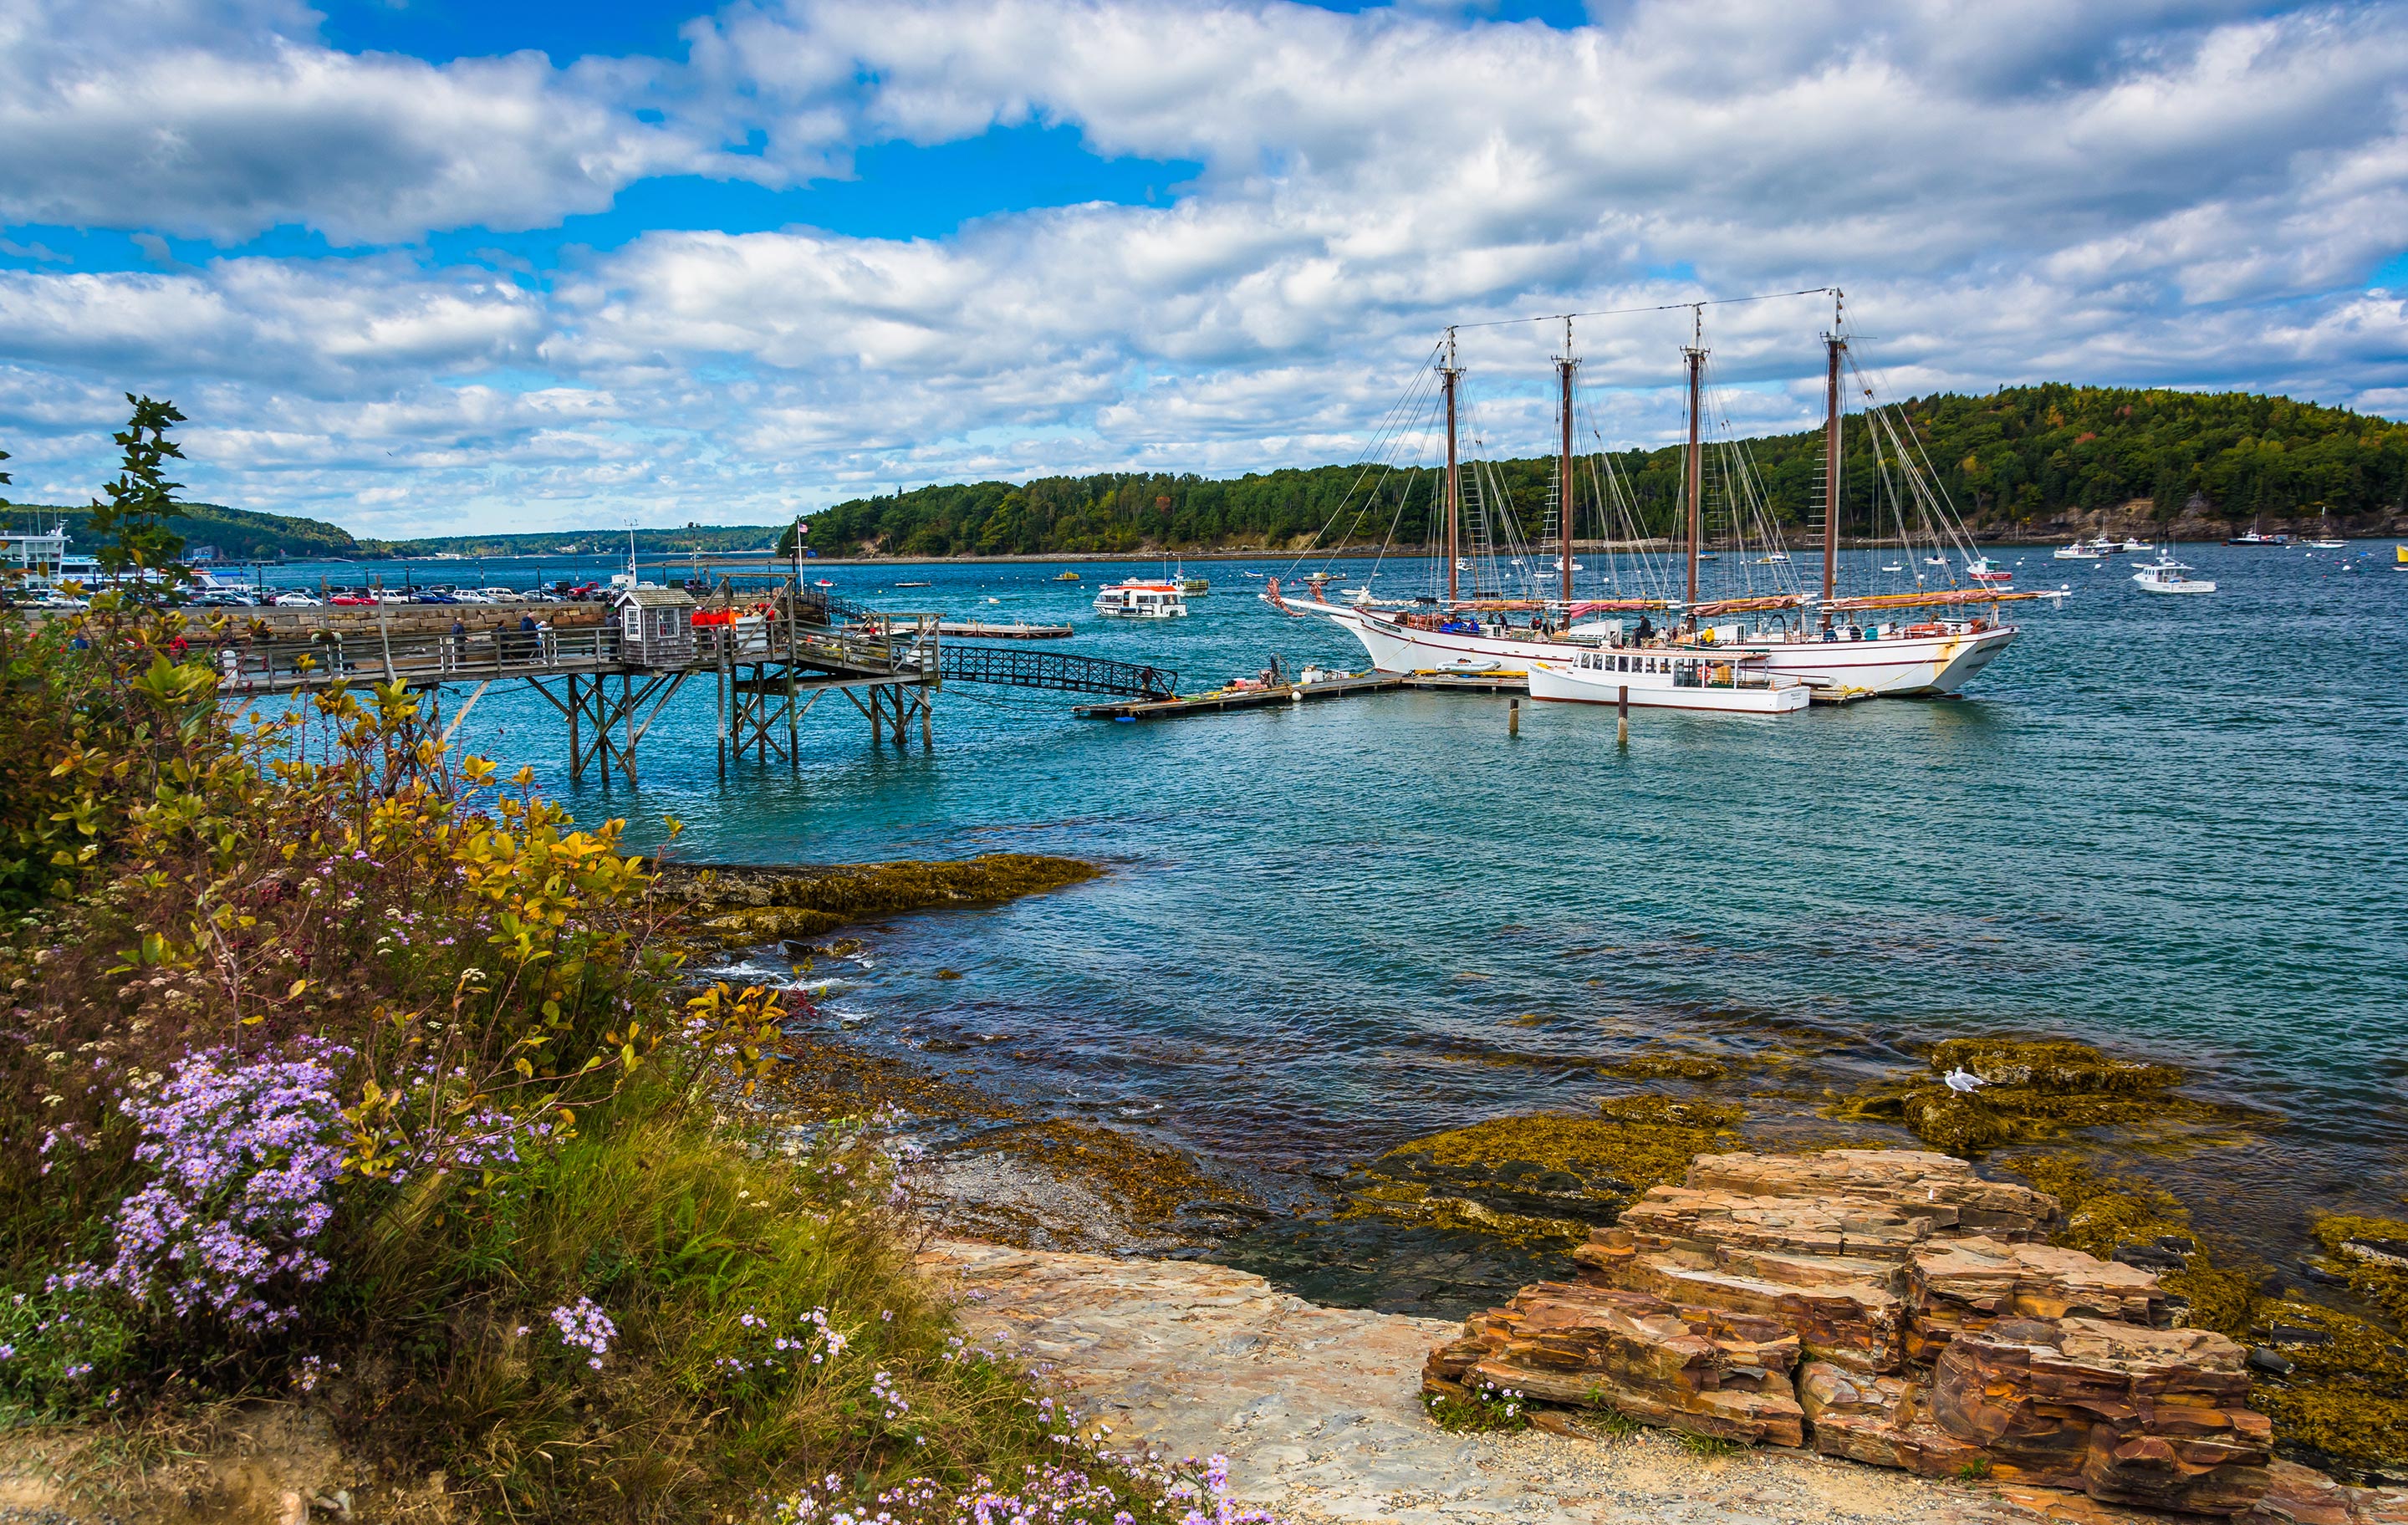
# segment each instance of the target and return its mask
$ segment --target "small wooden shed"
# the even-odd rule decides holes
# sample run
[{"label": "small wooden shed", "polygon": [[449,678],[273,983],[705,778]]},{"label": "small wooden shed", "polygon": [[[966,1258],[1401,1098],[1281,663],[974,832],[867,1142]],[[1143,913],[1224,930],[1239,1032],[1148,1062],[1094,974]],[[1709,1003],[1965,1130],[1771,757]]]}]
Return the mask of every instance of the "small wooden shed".
[{"label": "small wooden shed", "polygon": [[682,590],[652,587],[622,588],[611,597],[612,616],[619,628],[621,658],[630,666],[658,669],[685,668],[696,658],[696,640],[692,622],[696,601]]}]

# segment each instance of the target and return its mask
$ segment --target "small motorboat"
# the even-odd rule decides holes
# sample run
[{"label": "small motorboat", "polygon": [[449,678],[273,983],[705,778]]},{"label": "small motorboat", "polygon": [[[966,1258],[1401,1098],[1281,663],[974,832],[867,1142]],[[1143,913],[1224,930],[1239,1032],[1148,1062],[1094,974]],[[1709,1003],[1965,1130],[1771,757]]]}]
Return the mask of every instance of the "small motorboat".
[{"label": "small motorboat", "polygon": [[822,588],[829,588],[835,585],[832,581],[824,578],[816,581],[813,585]]},{"label": "small motorboat", "polygon": [[1995,567],[1987,557],[1975,556],[1967,563],[1966,569],[1969,575],[1976,581],[1987,583],[2004,583],[2012,581],[2014,575],[2011,571]]},{"label": "small motorboat", "polygon": [[2193,568],[2173,559],[2169,549],[2161,552],[2157,559],[2142,567],[2132,576],[2132,581],[2148,593],[2168,595],[2210,594],[2216,591],[2216,583],[2212,581],[2190,578],[2184,575]]},{"label": "small motorboat", "polygon": [[2095,561],[2100,559],[2100,553],[2084,541],[2078,540],[2070,545],[2057,549],[2053,554],[2054,559],[2064,561]]},{"label": "small motorboat", "polygon": [[1081,581],[1080,574],[1072,570],[1066,570],[1057,574],[1051,580],[1057,582],[1069,582],[1073,583]]}]

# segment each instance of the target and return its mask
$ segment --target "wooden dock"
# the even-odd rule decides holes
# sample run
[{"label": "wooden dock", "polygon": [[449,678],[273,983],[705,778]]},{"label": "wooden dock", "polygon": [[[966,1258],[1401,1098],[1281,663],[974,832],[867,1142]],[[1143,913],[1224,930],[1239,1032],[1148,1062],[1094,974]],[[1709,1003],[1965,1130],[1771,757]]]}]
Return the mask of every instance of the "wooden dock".
[{"label": "wooden dock", "polygon": [[1075,713],[1082,717],[1124,721],[1147,720],[1286,705],[1408,689],[1495,694],[1526,693],[1526,679],[1520,673],[1474,674],[1419,672],[1412,674],[1371,673],[1327,678],[1312,683],[1294,683],[1242,689],[1228,689],[1160,700],[1135,700],[1077,707]]}]

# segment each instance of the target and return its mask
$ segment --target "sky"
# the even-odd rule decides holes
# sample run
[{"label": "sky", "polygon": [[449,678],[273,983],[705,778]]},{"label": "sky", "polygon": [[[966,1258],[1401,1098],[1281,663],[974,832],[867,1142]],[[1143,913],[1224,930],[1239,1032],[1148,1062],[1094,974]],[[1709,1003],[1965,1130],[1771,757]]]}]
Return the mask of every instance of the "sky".
[{"label": "sky", "polygon": [[[1216,0],[744,0],[719,7],[576,0],[0,0],[0,436],[16,501],[86,502],[108,475],[128,391],[172,398],[185,411],[188,497],[332,520],[364,536],[775,521],[837,501],[935,482],[1154,468],[1218,475],[1360,458],[1446,325],[1459,324],[1488,450],[1541,453],[1558,324],[1494,321],[1842,286],[1856,353],[1895,395],[2044,381],[2263,390],[2408,418],[2408,3],[2287,7],[2227,0],[1515,0],[1329,7]],[[1735,427],[1798,427],[1816,413],[1827,295],[1710,308],[1705,335]],[[1687,313],[1584,318],[1572,337],[1597,438],[1620,446],[1672,438]]]}]

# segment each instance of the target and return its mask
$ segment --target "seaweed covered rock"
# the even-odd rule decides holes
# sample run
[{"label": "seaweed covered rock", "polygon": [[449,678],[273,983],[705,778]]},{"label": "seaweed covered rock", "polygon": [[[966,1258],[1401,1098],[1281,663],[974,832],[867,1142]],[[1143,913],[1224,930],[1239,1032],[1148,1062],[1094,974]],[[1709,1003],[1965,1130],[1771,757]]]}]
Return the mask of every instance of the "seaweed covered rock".
[{"label": "seaweed covered rock", "polygon": [[2081,1490],[2104,1501],[2193,1513],[2230,1515],[2245,1511],[2266,1491],[2272,1433],[2267,1418],[2247,1406],[2250,1383],[2241,1345],[2210,1331],[2146,1329],[2105,1319],[2010,1319],[1952,1340],[1937,1363],[1930,1387],[1929,1411],[1941,1430],[1980,1446],[1994,1476]]},{"label": "seaweed covered rock", "polygon": [[1473,1230],[1515,1243],[1546,1243],[1557,1250],[1576,1244],[1650,1187],[1679,1174],[1695,1156],[1727,1138],[1741,1115],[1739,1107],[1643,1095],[1605,1101],[1597,1118],[1553,1114],[1498,1118],[1408,1142],[1361,1169],[1341,1216],[1387,1218]]},{"label": "seaweed covered rock", "polygon": [[1617,1410],[1635,1418],[1746,1444],[1800,1445],[1803,1417],[1792,1391],[1790,1374],[1799,1358],[1797,1341],[1772,1322],[1705,1308],[1684,1307],[1644,1293],[1577,1284],[1541,1283],[1522,1290],[1504,1307],[1469,1320],[1463,1337],[1438,1347],[1425,1366],[1424,1391],[1438,1396],[1458,1396],[1479,1381],[1535,1399]]},{"label": "seaweed covered rock", "polygon": [[661,894],[683,902],[700,930],[727,947],[818,935],[838,926],[867,918],[936,907],[996,903],[1096,878],[1102,870],[1081,860],[1038,855],[995,854],[959,861],[909,861],[832,866],[705,866],[658,860],[651,866]]},{"label": "seaweed covered rock", "polygon": [[[1928,1073],[1900,1082],[1886,1082],[1835,1106],[1831,1115],[1843,1120],[1887,1122],[1903,1126],[1924,1143],[1954,1154],[1974,1156],[2004,1144],[2049,1141],[2087,1127],[2194,1125],[2231,1118],[2230,1110],[2179,1095],[2173,1090],[2186,1077],[2172,1066],[2114,1057],[2090,1045],[2068,1040],[2001,1037],[1945,1041],[1930,1050]],[[1955,1071],[1970,1074],[1983,1083],[1971,1090],[1956,1091],[1942,1078]]]}]

